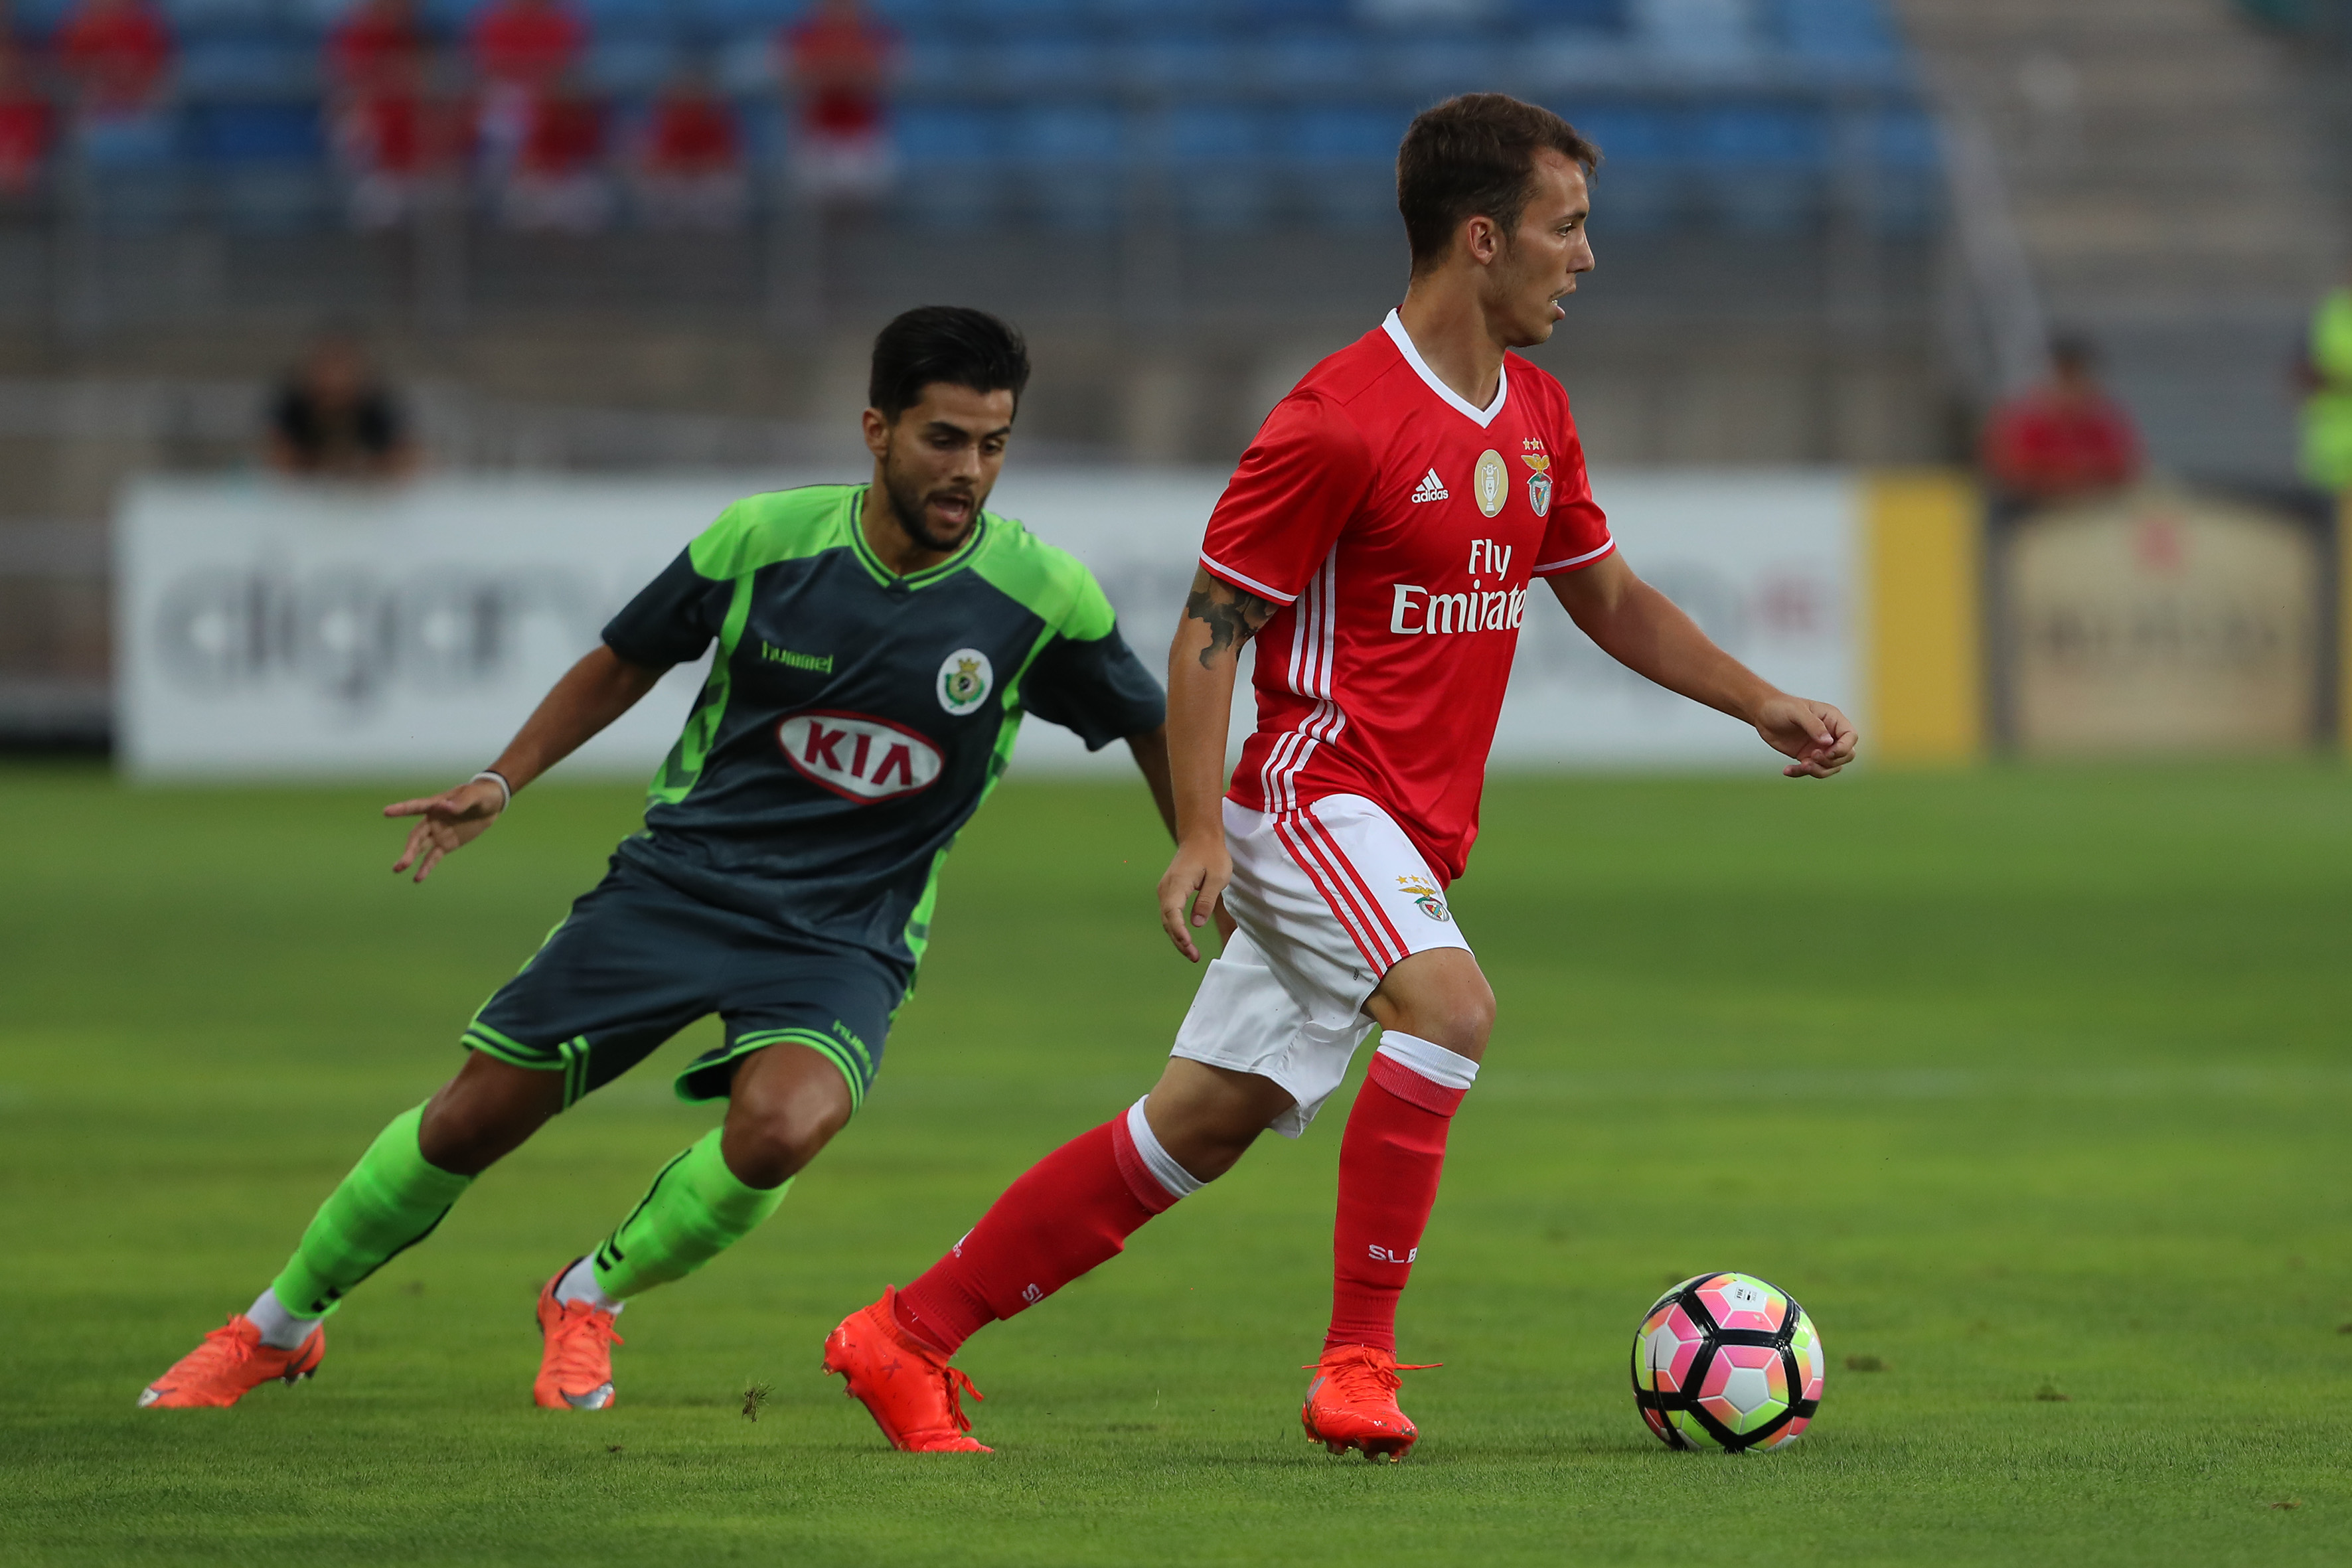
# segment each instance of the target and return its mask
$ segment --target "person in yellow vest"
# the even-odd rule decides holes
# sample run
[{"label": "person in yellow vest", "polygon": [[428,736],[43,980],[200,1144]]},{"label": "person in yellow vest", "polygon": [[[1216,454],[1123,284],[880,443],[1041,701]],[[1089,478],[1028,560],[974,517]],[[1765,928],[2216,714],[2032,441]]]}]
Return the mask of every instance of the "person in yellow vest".
[{"label": "person in yellow vest", "polygon": [[2304,389],[2301,467],[2305,479],[2318,488],[2340,494],[2352,492],[2352,281],[2331,290],[2315,311],[2302,364]]}]

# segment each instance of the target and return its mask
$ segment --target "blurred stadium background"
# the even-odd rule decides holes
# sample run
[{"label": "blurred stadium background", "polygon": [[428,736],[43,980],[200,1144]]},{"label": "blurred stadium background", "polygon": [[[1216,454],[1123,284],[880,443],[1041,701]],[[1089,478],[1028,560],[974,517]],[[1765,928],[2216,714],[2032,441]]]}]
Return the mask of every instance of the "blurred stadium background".
[{"label": "blurred stadium background", "polygon": [[[1452,91],[1498,87],[1555,106],[1602,144],[1596,273],[1541,362],[1568,383],[1597,470],[1697,482],[1644,555],[1705,552],[1673,521],[1733,506],[1759,469],[1835,477],[1854,547],[1826,615],[1851,649],[1849,699],[1875,716],[1926,715],[1895,754],[1958,755],[2028,741],[2034,584],[2062,578],[2038,646],[2123,639],[2125,661],[2236,660],[2205,698],[2122,727],[2118,745],[2216,740],[2194,717],[2267,682],[2265,744],[2325,742],[2337,731],[2336,547],[2328,500],[2298,481],[2294,366],[2315,304],[2343,272],[2349,14],[2333,0],[877,0],[864,15],[884,117],[867,166],[826,176],[801,0],[17,0],[0,106],[0,739],[15,748],[110,744],[134,628],[116,607],[136,570],[109,532],[131,495],[163,496],[143,537],[189,542],[168,498],[261,494],[272,386],[324,331],[356,338],[395,391],[437,516],[481,504],[468,476],[547,479],[536,515],[557,540],[583,479],[724,471],[750,485],[859,471],[852,431],[871,331],[907,304],[949,299],[999,309],[1031,333],[1039,363],[1015,473],[1093,472],[1106,515],[1125,482],[1201,483],[1305,366],[1377,321],[1402,284],[1389,161],[1410,114]],[[1970,477],[1980,433],[2000,400],[2038,380],[2053,332],[2086,334],[2146,449],[2145,479],[2078,566],[2011,565],[2020,510]],[[2089,605],[2116,562],[2152,570],[2214,540],[2250,585],[2227,603]],[[1716,616],[1806,622],[1759,556]],[[352,489],[271,484],[269,507],[347,515]],[[676,546],[676,520],[648,525],[648,560]]]}]

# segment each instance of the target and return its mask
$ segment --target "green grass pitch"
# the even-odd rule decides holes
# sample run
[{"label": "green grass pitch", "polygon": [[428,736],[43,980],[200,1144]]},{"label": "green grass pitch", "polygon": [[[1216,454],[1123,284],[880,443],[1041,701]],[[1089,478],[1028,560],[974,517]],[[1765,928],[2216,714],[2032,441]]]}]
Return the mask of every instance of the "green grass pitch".
[{"label": "green grass pitch", "polygon": [[[139,1413],[138,1388],[268,1280],[320,1196],[382,1123],[456,1067],[457,1031],[635,825],[634,791],[547,786],[420,890],[386,874],[397,837],[368,790],[126,791],[94,771],[0,772],[0,1134],[6,1362],[0,1369],[0,1561],[11,1563],[2343,1563],[2352,1518],[2352,789],[2336,767],[2285,765],[1850,778],[1498,781],[1457,910],[1502,998],[1487,1072],[1460,1114],[1446,1184],[1402,1315],[1410,1405],[1425,1437],[1401,1468],[1331,1460],[1299,1434],[1296,1408],[1325,1310],[1331,1190],[1344,1095],[1301,1143],[1269,1138],[1235,1173],[1141,1233],[1126,1257],[968,1349],[990,1458],[898,1457],[816,1368],[821,1337],[840,1314],[925,1265],[1034,1156],[1127,1104],[1154,1076],[1192,983],[1156,931],[1150,895],[1165,850],[1139,786],[1015,784],[989,805],[950,865],[933,955],[866,1109],[761,1232],[694,1279],[631,1307],[616,1410],[593,1416],[532,1410],[534,1288],[597,1237],[712,1114],[675,1103],[667,1082],[699,1030],[546,1130],[335,1318],[322,1375],[225,1412]],[[1817,1316],[1832,1370],[1813,1434],[1790,1453],[1744,1458],[1669,1454],[1637,1422],[1626,1382],[1636,1319],[1664,1283],[1718,1266],[1761,1273]]]}]

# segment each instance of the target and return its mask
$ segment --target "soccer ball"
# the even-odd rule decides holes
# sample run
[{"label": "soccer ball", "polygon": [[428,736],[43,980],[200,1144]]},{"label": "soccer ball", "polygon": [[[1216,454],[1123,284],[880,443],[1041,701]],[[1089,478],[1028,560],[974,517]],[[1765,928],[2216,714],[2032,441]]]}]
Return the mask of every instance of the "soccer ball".
[{"label": "soccer ball", "polygon": [[1825,1357],[1814,1322],[1793,1299],[1771,1285],[1747,1274],[1724,1272],[1698,1275],[1669,1289],[1646,1313],[1632,1345],[1632,1377],[1636,1404],[1648,1427],[1672,1448],[1738,1452],[1781,1447],[1800,1437],[1817,1410],[1824,1388]]}]

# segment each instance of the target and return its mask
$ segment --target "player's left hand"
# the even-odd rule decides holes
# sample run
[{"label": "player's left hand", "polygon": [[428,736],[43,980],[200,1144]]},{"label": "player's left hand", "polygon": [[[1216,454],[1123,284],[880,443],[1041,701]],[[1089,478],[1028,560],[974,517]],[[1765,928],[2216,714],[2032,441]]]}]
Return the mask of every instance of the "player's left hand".
[{"label": "player's left hand", "polygon": [[1852,724],[1836,707],[1824,703],[1779,693],[1760,705],[1753,720],[1759,736],[1776,750],[1795,760],[1782,770],[1785,777],[1832,778],[1853,760],[1859,739]]}]

